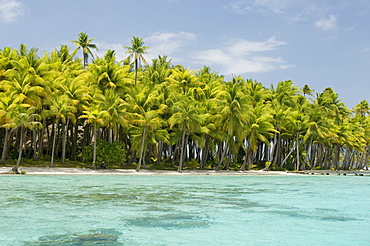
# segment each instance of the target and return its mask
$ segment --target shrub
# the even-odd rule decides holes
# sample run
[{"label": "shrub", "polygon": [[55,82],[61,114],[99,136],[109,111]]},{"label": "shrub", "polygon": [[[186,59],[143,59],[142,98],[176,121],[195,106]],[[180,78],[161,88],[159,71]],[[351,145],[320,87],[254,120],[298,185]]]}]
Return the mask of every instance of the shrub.
[{"label": "shrub", "polygon": [[[126,150],[125,152],[124,144],[119,142],[108,143],[108,142],[102,140],[98,140],[97,142],[96,149],[96,163],[100,163],[100,162],[104,161],[107,163],[122,163],[126,162]],[[93,154],[94,148],[93,143],[89,146],[85,147],[83,151],[82,152],[82,156],[85,161],[89,161],[92,162],[93,158]]]}]

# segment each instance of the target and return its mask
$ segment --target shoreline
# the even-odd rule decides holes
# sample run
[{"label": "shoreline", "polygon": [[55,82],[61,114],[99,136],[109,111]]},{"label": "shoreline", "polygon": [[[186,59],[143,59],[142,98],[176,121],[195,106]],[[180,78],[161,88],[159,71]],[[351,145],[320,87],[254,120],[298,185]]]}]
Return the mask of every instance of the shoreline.
[{"label": "shoreline", "polygon": [[[26,175],[181,175],[220,175],[224,176],[229,175],[250,175],[248,176],[255,175],[301,175],[298,173],[292,173],[281,171],[241,171],[221,170],[217,171],[211,170],[183,170],[181,173],[176,171],[158,170],[141,170],[137,173],[135,169],[102,169],[94,170],[86,168],[59,168],[37,167],[21,167],[20,170],[26,172],[25,176]],[[0,167],[0,175],[14,175],[11,171],[11,167]]]}]

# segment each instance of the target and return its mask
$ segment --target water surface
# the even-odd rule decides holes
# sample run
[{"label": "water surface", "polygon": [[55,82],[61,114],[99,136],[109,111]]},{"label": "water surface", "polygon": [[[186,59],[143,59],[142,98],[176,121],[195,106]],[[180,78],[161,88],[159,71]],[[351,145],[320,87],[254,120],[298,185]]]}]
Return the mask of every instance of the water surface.
[{"label": "water surface", "polygon": [[104,175],[100,176],[78,175],[66,175],[40,176],[0,176],[0,245],[203,245],[370,245],[370,176],[249,176],[164,176],[144,176]]}]

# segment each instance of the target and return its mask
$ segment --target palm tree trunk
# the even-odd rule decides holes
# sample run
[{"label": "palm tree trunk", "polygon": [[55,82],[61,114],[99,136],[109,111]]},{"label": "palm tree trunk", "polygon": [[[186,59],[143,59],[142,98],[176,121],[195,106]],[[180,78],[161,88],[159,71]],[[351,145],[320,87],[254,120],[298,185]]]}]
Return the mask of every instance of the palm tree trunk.
[{"label": "palm tree trunk", "polygon": [[142,135],[142,139],[140,153],[139,162],[136,169],[136,172],[139,172],[141,167],[141,164],[143,159],[143,155],[145,143],[146,129],[146,127],[144,127]]},{"label": "palm tree trunk", "polygon": [[143,154],[142,164],[144,167],[144,168],[148,170],[149,168],[146,164],[146,150],[148,150],[148,143],[145,143]]},{"label": "palm tree trunk", "polygon": [[9,144],[8,146],[8,141],[9,129],[6,129],[5,134],[3,146],[2,156],[0,162],[2,164],[4,163],[6,158],[7,158],[8,148]]},{"label": "palm tree trunk", "polygon": [[273,160],[275,153],[277,138],[277,133],[274,133],[274,137],[272,141],[272,142],[271,146],[272,144],[270,156],[268,161],[272,163],[273,161]]},{"label": "palm tree trunk", "polygon": [[36,136],[37,134],[36,129],[35,127],[32,131],[32,141],[33,145],[32,143],[33,149],[33,160],[37,160],[37,143]]},{"label": "palm tree trunk", "polygon": [[43,148],[44,146],[43,139],[46,126],[46,119],[44,119],[43,122],[43,127],[39,130],[38,143],[39,141],[38,146],[38,148],[37,159],[41,159],[40,158],[43,154],[44,149]]},{"label": "palm tree trunk", "polygon": [[95,169],[96,169],[96,152],[97,136],[97,125],[95,121],[94,124],[93,129],[94,133],[93,131],[94,136],[94,140],[93,155],[93,164],[92,168]]},{"label": "palm tree trunk", "polygon": [[88,53],[84,52],[83,51],[83,55],[84,67],[88,66],[87,65],[88,59]]},{"label": "palm tree trunk", "polygon": [[297,160],[296,170],[299,171],[300,169],[300,162],[299,147],[299,134],[297,134],[296,137],[296,160],[297,158],[296,162]]},{"label": "palm tree trunk", "polygon": [[368,152],[368,147],[365,147],[365,158],[364,163],[362,168],[365,168],[365,170],[368,170],[368,161],[369,157]]},{"label": "palm tree trunk", "polygon": [[182,171],[185,159],[185,145],[186,131],[186,127],[184,124],[183,129],[182,140],[181,147],[181,151],[179,165],[177,171],[180,172]]},{"label": "palm tree trunk", "polygon": [[77,159],[77,149],[78,133],[78,128],[79,126],[77,120],[74,126],[72,142],[72,151],[71,156],[72,160],[76,161]]},{"label": "palm tree trunk", "polygon": [[[54,164],[54,160],[55,146],[57,133],[57,129],[54,132],[52,147],[52,151],[51,158],[50,168],[53,168]],[[55,125],[57,126],[55,127],[58,128],[59,118],[57,118],[56,121]]]},{"label": "palm tree trunk", "polygon": [[135,59],[135,87],[137,83],[138,71],[138,59]]},{"label": "palm tree trunk", "polygon": [[240,171],[244,171],[246,170],[246,166],[248,159],[247,161],[248,157],[248,149],[247,151],[248,147],[246,147],[244,158],[243,162],[240,168]]},{"label": "palm tree trunk", "polygon": [[274,144],[274,148],[272,158],[272,163],[278,165],[281,163],[281,159],[282,155],[281,141],[280,134],[276,134],[276,142]]},{"label": "palm tree trunk", "polygon": [[250,170],[250,168],[253,163],[253,156],[254,154],[251,147],[249,143],[248,143],[246,147],[244,160],[242,166],[240,167],[240,171]]},{"label": "palm tree trunk", "polygon": [[24,131],[22,125],[20,128],[20,135],[19,152],[18,159],[16,164],[12,169],[12,171],[16,173],[17,174],[19,174],[19,166],[21,161],[23,148],[23,133]]},{"label": "palm tree trunk", "polygon": [[160,141],[158,143],[158,151],[157,156],[156,165],[160,165],[160,164],[162,157],[163,147],[164,143]]},{"label": "palm tree trunk", "polygon": [[283,167],[285,163],[294,150],[294,146],[286,156],[282,162],[280,166],[281,167]]},{"label": "palm tree trunk", "polygon": [[63,136],[62,151],[62,161],[63,165],[65,163],[66,155],[66,142],[68,129],[69,123],[69,119],[67,119]]},{"label": "palm tree trunk", "polygon": [[225,145],[223,151],[222,151],[220,159],[217,165],[214,169],[215,171],[219,170],[219,167],[220,169],[222,162],[223,164],[223,160],[225,156],[228,149],[228,145],[226,140],[225,142]]},{"label": "palm tree trunk", "polygon": [[210,140],[210,136],[208,135],[206,135],[205,144],[202,150],[201,162],[200,169],[204,169],[208,156]]}]

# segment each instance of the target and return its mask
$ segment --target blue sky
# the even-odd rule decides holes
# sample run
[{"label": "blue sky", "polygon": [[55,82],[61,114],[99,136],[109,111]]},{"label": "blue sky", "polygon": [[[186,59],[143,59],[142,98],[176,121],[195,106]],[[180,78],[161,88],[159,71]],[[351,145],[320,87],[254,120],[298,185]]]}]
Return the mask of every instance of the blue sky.
[{"label": "blue sky", "polygon": [[294,84],[301,87],[308,83],[317,93],[328,87],[332,87],[346,105],[351,108],[362,100],[370,100],[370,32],[368,26],[370,22],[370,2],[366,0],[241,0],[86,0],[0,0],[0,49],[9,46],[17,49],[21,43],[38,48],[40,52],[49,52],[63,44],[74,45],[69,41],[76,40],[79,32],[86,32],[98,46],[97,56],[102,56],[107,49],[115,49],[120,60],[126,57],[124,46],[130,45],[130,37],[135,36],[142,37],[151,51],[146,55],[147,61],[160,55],[166,55],[172,59],[173,64],[181,64],[192,69],[199,69],[205,65],[229,79],[233,75],[241,75],[246,79],[255,79],[268,87],[284,80],[293,80]]}]

